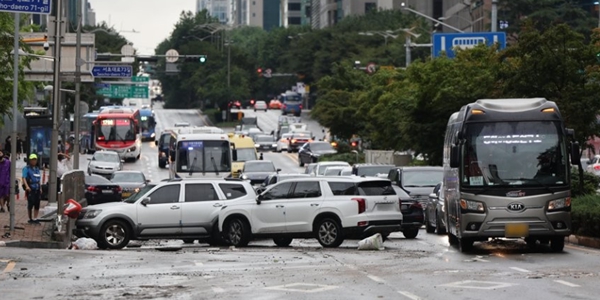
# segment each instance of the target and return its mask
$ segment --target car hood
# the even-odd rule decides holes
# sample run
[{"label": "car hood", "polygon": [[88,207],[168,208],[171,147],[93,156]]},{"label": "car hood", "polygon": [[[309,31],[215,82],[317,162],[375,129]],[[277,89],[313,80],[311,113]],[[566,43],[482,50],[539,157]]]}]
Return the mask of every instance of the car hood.
[{"label": "car hood", "polygon": [[422,199],[420,198],[428,199],[430,194],[433,193],[434,188],[433,186],[431,187],[404,187],[404,189],[410,192],[410,196],[414,199]]},{"label": "car hood", "polygon": [[261,145],[265,145],[270,146],[276,143],[276,141],[271,141],[273,142],[258,142],[257,144]]},{"label": "car hood", "polygon": [[108,202],[110,203],[105,203],[94,205],[90,205],[82,209],[82,211],[86,211],[99,209],[104,210],[116,208],[117,209],[124,206],[130,205],[133,203],[119,202]]},{"label": "car hood", "polygon": [[91,161],[90,164],[90,166],[95,167],[107,167],[118,168],[120,164],[108,162],[96,161]]},{"label": "car hood", "polygon": [[140,188],[146,185],[144,184],[146,183],[134,182],[113,182],[113,183],[118,185],[122,188],[126,189],[127,188]]},{"label": "car hood", "polygon": [[315,150],[317,151],[312,151],[313,154],[319,155],[332,154],[336,154],[337,152],[337,150]]},{"label": "car hood", "polygon": [[275,173],[273,172],[248,172],[242,174],[246,176],[250,179],[264,179],[269,176],[269,175]]}]

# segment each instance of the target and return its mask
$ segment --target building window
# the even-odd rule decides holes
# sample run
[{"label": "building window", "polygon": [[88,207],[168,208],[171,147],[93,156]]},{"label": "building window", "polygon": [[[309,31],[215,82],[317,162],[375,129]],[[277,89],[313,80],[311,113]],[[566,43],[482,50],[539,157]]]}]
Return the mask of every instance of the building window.
[{"label": "building window", "polygon": [[256,1],[252,1],[252,5],[256,5]]},{"label": "building window", "polygon": [[306,6],[305,9],[305,15],[306,17],[310,17],[311,15],[311,8],[313,7],[309,6]]},{"label": "building window", "polygon": [[288,20],[288,25],[301,25],[301,17],[289,17]]},{"label": "building window", "polygon": [[365,13],[367,13],[371,11],[376,11],[377,7],[376,3],[372,2],[368,2],[366,3],[365,4]]},{"label": "building window", "polygon": [[252,13],[252,17],[256,17],[256,13]]},{"label": "building window", "polygon": [[288,3],[288,11],[300,11],[301,9],[301,3]]}]

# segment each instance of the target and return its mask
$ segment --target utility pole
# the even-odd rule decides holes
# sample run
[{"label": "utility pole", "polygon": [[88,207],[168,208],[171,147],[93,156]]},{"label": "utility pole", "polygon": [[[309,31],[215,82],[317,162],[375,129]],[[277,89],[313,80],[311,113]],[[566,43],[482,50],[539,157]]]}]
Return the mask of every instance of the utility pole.
[{"label": "utility pole", "polygon": [[76,62],[75,69],[75,85],[74,124],[74,134],[73,157],[73,169],[79,169],[80,140],[80,125],[81,119],[80,115],[81,87],[81,46],[82,24],[82,12],[83,8],[82,4],[82,0],[77,0],[77,21],[76,44],[76,53],[75,58]]},{"label": "utility pole", "polygon": [[498,0],[492,0],[491,22],[491,32],[497,32],[497,31],[498,19],[497,21],[498,10],[497,6]]},{"label": "utility pole", "polygon": [[16,195],[15,191],[16,169],[17,153],[16,155],[17,143],[17,124],[18,104],[19,68],[19,46],[20,34],[19,36],[20,28],[20,13],[14,13],[14,38],[13,71],[13,128],[11,136],[12,141],[11,143],[10,176],[10,194],[9,198],[10,212],[10,222],[9,227],[11,232],[14,232],[15,228]]},{"label": "utility pole", "polygon": [[63,0],[57,0],[56,8],[55,27],[54,62],[53,94],[52,117],[52,133],[51,137],[50,162],[49,195],[48,193],[49,201],[58,203],[57,211],[62,212],[62,204],[57,201],[57,173],[58,139],[60,123],[60,118],[61,103],[60,99],[61,91],[60,69],[61,65],[61,53],[63,12]]},{"label": "utility pole", "polygon": [[404,67],[408,68],[411,63],[412,60],[411,55],[411,36],[407,33],[405,36],[405,45],[406,53],[405,55],[406,59],[406,63],[405,61],[406,66]]}]

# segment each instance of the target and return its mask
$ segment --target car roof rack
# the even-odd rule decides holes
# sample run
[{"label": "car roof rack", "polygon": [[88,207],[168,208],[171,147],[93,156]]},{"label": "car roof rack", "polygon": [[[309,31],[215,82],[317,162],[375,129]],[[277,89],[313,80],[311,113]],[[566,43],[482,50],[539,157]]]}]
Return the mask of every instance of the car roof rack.
[{"label": "car roof rack", "polygon": [[243,181],[242,179],[238,178],[224,178],[224,180],[229,181],[241,181],[239,182]]}]

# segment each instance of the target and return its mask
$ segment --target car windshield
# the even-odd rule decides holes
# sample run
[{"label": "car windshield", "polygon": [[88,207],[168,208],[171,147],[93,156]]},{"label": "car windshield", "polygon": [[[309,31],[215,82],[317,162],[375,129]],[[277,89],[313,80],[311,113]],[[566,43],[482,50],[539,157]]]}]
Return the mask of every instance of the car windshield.
[{"label": "car windshield", "polygon": [[261,143],[269,142],[273,142],[273,137],[268,135],[263,135],[265,136],[257,136],[256,138],[256,142]]},{"label": "car windshield", "polygon": [[256,160],[257,158],[256,148],[238,148],[237,151],[237,162],[243,162],[251,160]]},{"label": "car windshield", "polygon": [[314,142],[310,144],[310,149],[313,151],[329,151],[334,150],[330,143],[324,142]]},{"label": "car windshield", "polygon": [[122,141],[135,140],[136,137],[135,126],[130,119],[122,118],[117,119],[106,119],[98,120],[99,124],[97,132],[97,139],[100,141]]},{"label": "car windshield", "polygon": [[383,174],[387,175],[392,168],[395,168],[392,166],[364,166],[357,168],[357,176],[376,176],[379,174]]},{"label": "car windshield", "polygon": [[219,172],[230,172],[231,170],[230,145],[228,141],[208,140],[187,140],[185,141],[180,141],[177,146],[177,172],[188,173]]},{"label": "car windshield", "polygon": [[118,154],[114,153],[115,154],[111,153],[96,152],[93,156],[92,160],[96,161],[105,162],[119,163],[120,161]]},{"label": "car windshield", "polygon": [[331,167],[326,169],[324,175],[327,176],[333,176],[340,175],[342,168],[338,167]]},{"label": "car windshield", "polygon": [[129,197],[124,200],[123,202],[130,203],[135,203],[140,197],[144,195],[149,191],[157,185],[154,184],[150,184],[143,187],[138,191],[139,192],[134,193]]},{"label": "car windshield", "polygon": [[115,173],[114,173],[111,179],[111,181],[119,183],[120,182],[141,182],[141,183],[145,182],[145,179],[143,174],[142,173],[132,172],[117,172]]},{"label": "car windshield", "polygon": [[521,186],[557,185],[568,184],[568,160],[566,142],[561,134],[560,123],[548,121],[530,121],[526,122],[505,122],[469,124],[467,128],[467,140],[463,158],[462,181],[463,185],[472,187],[498,185]]},{"label": "car windshield", "polygon": [[86,185],[97,185],[114,184],[111,182],[107,179],[101,176],[97,175],[93,175],[89,176],[85,176],[85,178],[84,180]]},{"label": "car windshield", "polygon": [[349,167],[342,169],[340,173],[340,176],[348,176],[352,175],[352,168],[347,168]]},{"label": "car windshield", "polygon": [[171,137],[171,134],[163,134],[161,137],[161,143],[164,145],[168,145],[170,141]]},{"label": "car windshield", "polygon": [[247,162],[244,166],[244,172],[275,172],[276,170],[272,162],[255,162],[249,163]]},{"label": "car windshield", "polygon": [[404,170],[402,173],[402,186],[407,187],[435,187],[443,178],[443,170],[426,170],[414,169],[412,170]]},{"label": "car windshield", "polygon": [[338,164],[332,164],[324,165],[320,166],[318,171],[318,175],[324,175],[325,172],[327,168],[333,167],[336,166],[343,167],[347,167],[348,165],[349,164],[340,163]]}]

